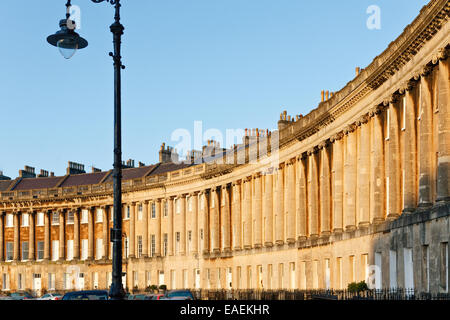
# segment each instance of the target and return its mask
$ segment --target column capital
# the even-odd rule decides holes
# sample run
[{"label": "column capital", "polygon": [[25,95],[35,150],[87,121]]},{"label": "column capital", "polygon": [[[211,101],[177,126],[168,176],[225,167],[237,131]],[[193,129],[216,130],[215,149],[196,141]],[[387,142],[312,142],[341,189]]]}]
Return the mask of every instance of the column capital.
[{"label": "column capital", "polygon": [[408,91],[411,91],[415,86],[417,82],[416,80],[412,79],[411,79],[402,83],[400,87],[399,92],[400,94],[404,94]]},{"label": "column capital", "polygon": [[294,165],[296,161],[296,157],[294,157],[286,161],[286,165],[291,166],[289,165]]},{"label": "column capital", "polygon": [[260,172],[255,172],[252,177],[254,178],[252,179],[259,179],[261,177],[262,173]]},{"label": "column capital", "polygon": [[191,196],[196,196],[200,194],[200,191],[194,191],[189,194]]},{"label": "column capital", "polygon": [[344,128],[343,131],[344,135],[348,135],[350,133],[354,132],[356,129],[356,125],[357,124],[353,123],[349,125]]},{"label": "column capital", "polygon": [[425,77],[429,75],[432,72],[433,68],[433,67],[429,65],[425,65],[420,69],[419,74],[421,77]]},{"label": "column capital", "polygon": [[318,150],[317,146],[315,146],[311,148],[307,151],[307,155],[310,156],[317,153],[318,151]]},{"label": "column capital", "polygon": [[243,180],[239,179],[237,180],[236,180],[233,182],[232,183],[233,186],[240,185],[241,185],[242,181]]},{"label": "column capital", "polygon": [[433,64],[437,64],[442,60],[446,60],[446,59],[449,55],[449,49],[445,47],[441,48],[439,48],[435,54],[434,54],[432,58],[432,62]]},{"label": "column capital", "polygon": [[370,109],[369,114],[370,117],[373,117],[379,114],[381,114],[384,109],[384,105],[380,105],[376,106]]},{"label": "column capital", "polygon": [[318,146],[318,148],[319,150],[326,149],[326,148],[329,144],[329,140],[325,140],[321,142],[320,142]]}]

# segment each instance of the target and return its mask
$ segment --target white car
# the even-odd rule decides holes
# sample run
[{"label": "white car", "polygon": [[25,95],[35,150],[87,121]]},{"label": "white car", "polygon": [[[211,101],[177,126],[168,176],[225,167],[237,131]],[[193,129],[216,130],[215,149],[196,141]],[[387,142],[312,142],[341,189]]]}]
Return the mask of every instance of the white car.
[{"label": "white car", "polygon": [[42,297],[35,299],[38,300],[60,300],[62,299],[62,295],[57,293],[47,293],[48,294],[44,294]]}]

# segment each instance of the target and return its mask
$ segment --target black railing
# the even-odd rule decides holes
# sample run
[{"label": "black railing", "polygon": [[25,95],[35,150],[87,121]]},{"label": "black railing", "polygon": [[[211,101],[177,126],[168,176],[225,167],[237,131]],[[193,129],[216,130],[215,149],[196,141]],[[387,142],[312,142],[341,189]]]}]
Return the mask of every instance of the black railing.
[{"label": "black railing", "polygon": [[413,289],[397,289],[378,289],[356,292],[345,290],[271,290],[243,289],[221,290],[209,290],[201,289],[191,290],[195,298],[199,300],[450,300],[450,293],[440,293],[434,294],[423,292],[418,292]]}]

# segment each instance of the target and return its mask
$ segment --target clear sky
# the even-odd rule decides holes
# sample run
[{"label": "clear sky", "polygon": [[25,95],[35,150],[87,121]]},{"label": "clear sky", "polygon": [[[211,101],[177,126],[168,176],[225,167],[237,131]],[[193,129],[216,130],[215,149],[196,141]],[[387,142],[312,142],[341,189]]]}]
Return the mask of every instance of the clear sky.
[{"label": "clear sky", "polygon": [[[174,130],[184,128],[192,132],[196,120],[203,121],[203,129],[216,128],[223,132],[227,129],[260,128],[275,129],[280,113],[286,109],[289,114],[306,114],[319,104],[321,90],[338,91],[355,76],[355,66],[365,67],[388,46],[419,13],[426,0],[195,0],[122,0],[122,21],[126,28],[123,40],[123,60],[127,68],[123,73],[123,159],[134,159],[148,164],[157,162],[160,143],[175,145],[170,139]],[[112,50],[112,38],[109,27],[113,20],[113,7],[106,3],[95,4],[88,0],[73,0],[81,9],[81,30],[77,31],[90,42],[88,48],[78,51],[71,60],[62,59],[57,49],[47,44],[46,37],[58,30],[58,23],[65,15],[65,0],[25,1],[0,1],[0,34],[2,41],[0,53],[0,171],[14,179],[25,164],[63,176],[69,160],[85,164],[88,172],[91,165],[109,171],[113,162],[113,67],[108,52]],[[381,29],[369,30],[365,23],[370,16],[366,11],[371,4],[381,8]]]}]

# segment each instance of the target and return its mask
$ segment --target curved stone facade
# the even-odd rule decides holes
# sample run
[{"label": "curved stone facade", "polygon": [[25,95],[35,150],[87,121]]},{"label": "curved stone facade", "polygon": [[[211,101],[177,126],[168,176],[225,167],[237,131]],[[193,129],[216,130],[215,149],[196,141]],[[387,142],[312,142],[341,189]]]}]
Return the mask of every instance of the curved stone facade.
[{"label": "curved stone facade", "polygon": [[[411,288],[426,292],[448,292],[450,185],[450,148],[449,29],[448,18],[450,6],[447,0],[432,0],[419,15],[389,47],[342,89],[305,116],[290,117],[283,113],[278,123],[279,130],[271,133],[253,130],[244,137],[244,143],[200,163],[178,164],[167,162],[123,170],[123,190],[124,268],[127,288],[164,284],[171,288],[241,288],[288,289],[345,288],[349,282],[366,280],[378,288],[396,287]],[[98,172],[90,174],[69,174],[63,177],[23,178],[0,182],[0,281],[3,290],[44,289],[107,288],[111,278],[111,246],[109,240],[113,202],[111,172]]]}]

